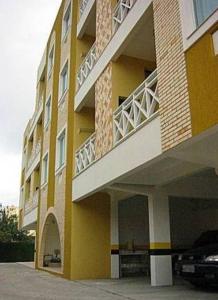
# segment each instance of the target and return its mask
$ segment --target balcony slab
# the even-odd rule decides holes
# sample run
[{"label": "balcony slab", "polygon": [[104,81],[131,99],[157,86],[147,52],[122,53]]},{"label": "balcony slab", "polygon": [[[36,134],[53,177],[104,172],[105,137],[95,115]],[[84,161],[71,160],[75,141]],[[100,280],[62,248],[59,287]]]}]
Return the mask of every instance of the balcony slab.
[{"label": "balcony slab", "polygon": [[73,179],[73,201],[77,201],[82,199],[114,182],[123,176],[125,176],[129,173],[142,166],[159,155],[161,154],[160,120],[159,116],[157,116],[150,120],[139,129],[135,131],[126,139],[115,147],[103,157],[95,162],[88,168]]}]

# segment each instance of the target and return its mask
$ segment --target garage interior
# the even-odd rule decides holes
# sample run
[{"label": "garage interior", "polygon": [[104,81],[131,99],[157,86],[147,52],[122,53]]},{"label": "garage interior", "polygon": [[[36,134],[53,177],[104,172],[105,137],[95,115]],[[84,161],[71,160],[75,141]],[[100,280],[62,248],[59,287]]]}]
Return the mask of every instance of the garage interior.
[{"label": "garage interior", "polygon": [[[149,241],[149,227],[148,204],[148,197],[140,195],[136,195],[119,201],[118,206],[119,246],[119,271],[120,277],[133,277],[150,276]],[[190,249],[197,238],[204,232],[210,230],[218,230],[218,199],[203,199],[195,198],[169,197],[170,224],[170,228],[172,251],[174,258],[178,254]]]}]

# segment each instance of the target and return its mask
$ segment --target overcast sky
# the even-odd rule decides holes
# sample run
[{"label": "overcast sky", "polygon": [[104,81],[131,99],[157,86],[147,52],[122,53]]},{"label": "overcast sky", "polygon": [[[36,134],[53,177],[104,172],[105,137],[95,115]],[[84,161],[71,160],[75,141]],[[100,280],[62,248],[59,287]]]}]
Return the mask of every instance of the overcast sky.
[{"label": "overcast sky", "polygon": [[33,113],[34,106],[37,69],[42,55],[51,29],[60,4],[62,0],[0,0],[0,105],[0,202],[4,205],[13,204],[18,205],[19,201],[19,190],[21,165],[22,137],[24,129],[29,119]]}]

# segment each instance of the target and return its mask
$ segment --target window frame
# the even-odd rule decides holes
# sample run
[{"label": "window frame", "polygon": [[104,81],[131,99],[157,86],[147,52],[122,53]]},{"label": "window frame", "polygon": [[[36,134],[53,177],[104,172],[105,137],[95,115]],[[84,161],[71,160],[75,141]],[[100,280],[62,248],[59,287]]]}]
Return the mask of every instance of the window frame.
[{"label": "window frame", "polygon": [[210,19],[210,16],[218,9],[218,5],[217,3],[217,8],[212,11],[206,16],[205,16],[203,12],[201,12],[202,14],[202,20],[200,20],[199,12],[198,10],[200,6],[198,7],[197,3],[198,3],[200,2],[196,2],[200,0],[195,1],[197,0],[192,0],[193,2],[194,12],[195,18],[196,28],[200,27],[209,17]]},{"label": "window frame", "polygon": [[198,26],[197,25],[195,14],[194,1],[180,0],[179,1],[182,30],[183,42],[183,47],[184,51],[186,51],[196,42],[208,31],[216,24],[218,17],[218,9],[215,10],[203,23]]},{"label": "window frame", "polygon": [[[57,136],[56,141],[56,164],[55,162],[56,168],[56,175],[66,166],[67,152],[67,129],[66,124],[60,131]],[[61,151],[61,146],[60,141],[63,136],[64,136],[64,143],[62,144],[63,146],[63,150]],[[62,153],[63,158],[62,156],[61,162],[60,159],[61,153]]]},{"label": "window frame", "polygon": [[[69,30],[71,26],[71,19],[72,11],[71,6],[72,8],[71,2],[72,1],[70,1],[67,6],[67,7],[64,12],[63,16],[62,25],[62,41],[66,42],[67,37],[69,32]],[[68,22],[65,21],[68,20]]]},{"label": "window frame", "polygon": [[[52,99],[52,95],[50,94],[45,103],[45,107],[44,122],[44,128],[47,129],[51,120],[51,113]],[[48,112],[48,103],[50,104],[49,107],[50,107],[49,110],[49,115]]]},{"label": "window frame", "polygon": [[[48,80],[51,76],[54,65],[55,51],[55,47],[54,43],[53,43],[50,48],[49,51],[48,57],[47,68],[48,68],[47,75]],[[51,56],[52,53],[52,58]]]},{"label": "window frame", "polygon": [[[48,150],[44,155],[42,159],[42,172],[41,183],[41,187],[45,187],[43,186],[47,185],[48,181],[49,161],[49,155]],[[46,163],[46,169],[45,166],[45,161]]]},{"label": "window frame", "polygon": [[[59,81],[59,103],[60,103],[62,99],[63,99],[69,88],[69,59],[67,58],[60,72]],[[66,74],[66,80],[64,85],[63,82],[64,84],[63,78],[64,80],[64,74]],[[63,90],[63,88],[65,85],[66,87]]]}]

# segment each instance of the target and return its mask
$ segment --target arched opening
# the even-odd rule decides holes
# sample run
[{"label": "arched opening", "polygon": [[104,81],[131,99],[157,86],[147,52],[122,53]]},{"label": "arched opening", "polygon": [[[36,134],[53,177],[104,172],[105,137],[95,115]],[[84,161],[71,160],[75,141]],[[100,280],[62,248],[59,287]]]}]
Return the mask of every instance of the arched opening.
[{"label": "arched opening", "polygon": [[41,251],[41,266],[48,268],[52,268],[58,270],[56,271],[60,271],[62,266],[62,258],[61,247],[59,230],[57,222],[55,216],[51,213],[47,218],[46,222],[45,223],[42,236]]}]

